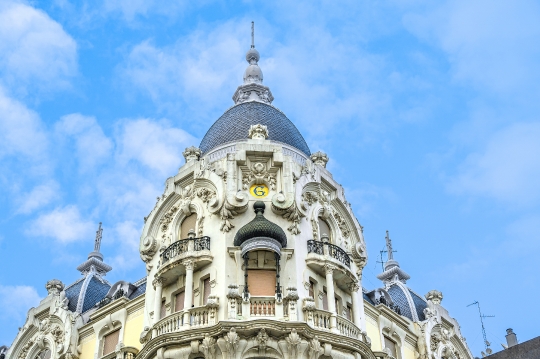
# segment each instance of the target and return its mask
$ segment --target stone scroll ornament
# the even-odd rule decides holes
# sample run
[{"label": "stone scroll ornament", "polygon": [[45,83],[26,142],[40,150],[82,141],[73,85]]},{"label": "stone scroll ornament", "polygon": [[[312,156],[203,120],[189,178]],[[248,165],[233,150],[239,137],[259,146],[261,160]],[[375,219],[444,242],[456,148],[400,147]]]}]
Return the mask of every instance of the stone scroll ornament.
[{"label": "stone scroll ornament", "polygon": [[282,193],[278,193],[272,197],[272,211],[283,218],[293,223],[287,228],[292,234],[296,235],[301,233],[299,226],[301,220],[304,216],[298,208],[296,202],[292,196],[286,196]]},{"label": "stone scroll ornament", "polygon": [[220,216],[221,220],[220,229],[223,232],[229,232],[235,226],[230,222],[235,216],[246,211],[248,204],[247,197],[244,205],[240,205],[229,202],[229,197],[224,202],[220,210]]}]

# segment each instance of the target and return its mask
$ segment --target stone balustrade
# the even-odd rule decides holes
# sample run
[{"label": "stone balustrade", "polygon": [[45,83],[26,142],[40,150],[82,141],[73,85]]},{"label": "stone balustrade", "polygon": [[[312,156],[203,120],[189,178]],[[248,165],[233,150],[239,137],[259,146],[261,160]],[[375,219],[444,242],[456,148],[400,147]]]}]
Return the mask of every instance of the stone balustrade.
[{"label": "stone balustrade", "polygon": [[276,299],[273,297],[250,297],[250,317],[274,317],[276,313]]}]

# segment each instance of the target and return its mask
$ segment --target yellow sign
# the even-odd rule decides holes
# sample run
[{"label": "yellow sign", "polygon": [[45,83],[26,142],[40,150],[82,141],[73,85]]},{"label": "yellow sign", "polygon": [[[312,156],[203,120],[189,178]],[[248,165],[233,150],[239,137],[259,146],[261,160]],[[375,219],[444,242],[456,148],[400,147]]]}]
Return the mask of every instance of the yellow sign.
[{"label": "yellow sign", "polygon": [[269,190],[267,186],[263,184],[256,184],[251,186],[250,191],[251,195],[258,198],[262,198],[266,197],[269,193]]}]

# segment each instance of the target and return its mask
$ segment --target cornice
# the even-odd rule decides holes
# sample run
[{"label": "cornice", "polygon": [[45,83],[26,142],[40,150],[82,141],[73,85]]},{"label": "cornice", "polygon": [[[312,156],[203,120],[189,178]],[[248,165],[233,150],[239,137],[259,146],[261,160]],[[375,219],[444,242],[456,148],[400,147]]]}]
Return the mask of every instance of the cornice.
[{"label": "cornice", "polygon": [[158,337],[154,338],[147,343],[138,354],[138,359],[144,359],[154,357],[158,349],[170,345],[188,344],[194,340],[201,340],[207,335],[212,337],[216,337],[226,333],[233,327],[240,336],[252,336],[261,328],[265,328],[268,334],[279,338],[283,338],[294,329],[308,339],[314,338],[316,335],[321,342],[330,344],[336,348],[344,349],[351,352],[361,352],[362,358],[371,359],[376,359],[368,344],[365,343],[358,339],[351,338],[341,335],[315,329],[302,322],[284,322],[266,319],[255,319],[257,320],[237,321],[222,321],[215,325],[171,333],[165,334]]}]

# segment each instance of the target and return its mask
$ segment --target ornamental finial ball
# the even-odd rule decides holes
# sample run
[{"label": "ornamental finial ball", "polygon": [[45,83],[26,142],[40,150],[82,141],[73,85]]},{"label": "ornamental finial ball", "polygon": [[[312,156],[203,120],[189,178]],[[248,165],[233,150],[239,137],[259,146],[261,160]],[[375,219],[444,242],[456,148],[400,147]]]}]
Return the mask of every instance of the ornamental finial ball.
[{"label": "ornamental finial ball", "polygon": [[261,201],[256,201],[253,206],[255,213],[264,213],[265,207],[265,203]]},{"label": "ornamental finial ball", "polygon": [[252,64],[252,62],[253,60],[255,65],[259,60],[260,58],[260,55],[258,51],[254,48],[252,48],[248,50],[246,54],[246,59],[248,63]]}]

